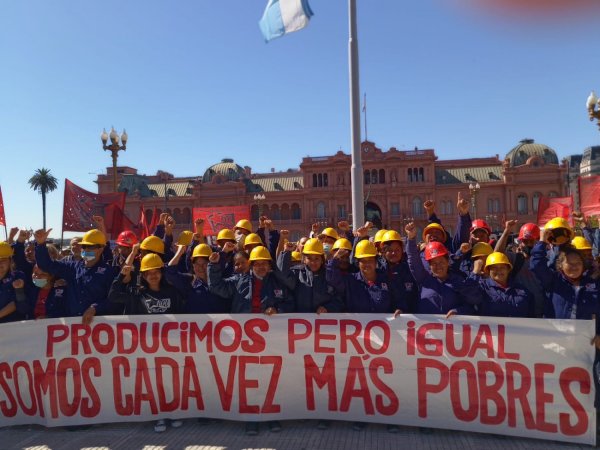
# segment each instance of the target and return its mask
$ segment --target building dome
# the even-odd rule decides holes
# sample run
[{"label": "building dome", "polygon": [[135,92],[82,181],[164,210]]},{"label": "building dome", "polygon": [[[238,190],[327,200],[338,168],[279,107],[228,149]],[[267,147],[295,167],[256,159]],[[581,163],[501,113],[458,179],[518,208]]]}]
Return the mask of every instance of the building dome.
[{"label": "building dome", "polygon": [[546,164],[554,164],[558,165],[558,158],[555,151],[546,145],[535,143],[533,139],[522,139],[518,145],[508,152],[505,158],[509,163],[511,167],[521,166],[527,164],[529,160],[533,157],[533,161],[541,159]]},{"label": "building dome", "polygon": [[205,172],[202,179],[203,182],[210,182],[214,177],[218,175],[222,175],[227,181],[238,181],[246,174],[243,168],[235,163],[234,163],[233,159],[229,159],[225,158],[227,159],[222,159],[222,161],[209,167]]}]

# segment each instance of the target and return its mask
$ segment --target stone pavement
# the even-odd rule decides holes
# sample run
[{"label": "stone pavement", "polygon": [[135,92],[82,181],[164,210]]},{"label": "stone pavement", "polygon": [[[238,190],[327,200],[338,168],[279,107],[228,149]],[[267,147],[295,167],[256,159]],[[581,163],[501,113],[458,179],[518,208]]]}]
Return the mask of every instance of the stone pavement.
[{"label": "stone pavement", "polygon": [[103,424],[84,430],[68,431],[61,428],[46,428],[39,426],[20,426],[0,428],[0,450],[192,450],[283,449],[298,450],[403,449],[498,450],[519,449],[523,450],[584,449],[594,448],[583,445],[570,445],[556,442],[459,431],[433,430],[428,435],[414,427],[401,427],[397,434],[388,433],[385,426],[372,424],[362,431],[353,431],[349,422],[333,422],[329,430],[322,431],[315,428],[316,421],[284,421],[282,432],[270,433],[266,425],[261,424],[260,435],[252,437],[245,436],[243,423],[226,421],[204,425],[188,418],[180,429],[169,428],[162,434],[154,433],[152,422]]}]

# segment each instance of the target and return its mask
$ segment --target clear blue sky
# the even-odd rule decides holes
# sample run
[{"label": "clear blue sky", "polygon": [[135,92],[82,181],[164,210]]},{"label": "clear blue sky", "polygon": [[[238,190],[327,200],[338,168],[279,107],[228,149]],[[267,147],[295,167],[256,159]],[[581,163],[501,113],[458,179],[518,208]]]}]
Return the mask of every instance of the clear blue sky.
[{"label": "clear blue sky", "polygon": [[[299,166],[302,156],[327,155],[350,148],[347,52],[347,0],[310,0],[315,15],[308,28],[265,45],[257,25],[267,0],[202,1],[194,0],[163,1],[153,0],[104,1],[29,0],[4,2],[0,26],[1,69],[0,74],[0,121],[3,168],[0,179],[9,226],[41,227],[41,197],[29,189],[27,181],[37,168],[48,167],[60,181],[60,188],[49,195],[48,226],[60,233],[64,177],[89,190],[95,190],[94,178],[111,164],[109,154],[102,150],[99,136],[103,127],[127,128],[129,136],[128,150],[120,155],[119,164],[137,167],[141,173],[154,174],[159,168],[180,176],[201,175],[208,166],[228,156],[258,172]],[[477,12],[440,0],[421,0],[414,2],[358,0],[361,91],[368,95],[368,138],[384,149],[434,148],[441,159],[504,155],[523,137],[533,138],[554,148],[561,158],[600,143],[600,132],[587,118],[585,102],[590,90],[600,90],[600,64],[598,14],[571,20],[543,19],[532,16],[518,20]]]}]

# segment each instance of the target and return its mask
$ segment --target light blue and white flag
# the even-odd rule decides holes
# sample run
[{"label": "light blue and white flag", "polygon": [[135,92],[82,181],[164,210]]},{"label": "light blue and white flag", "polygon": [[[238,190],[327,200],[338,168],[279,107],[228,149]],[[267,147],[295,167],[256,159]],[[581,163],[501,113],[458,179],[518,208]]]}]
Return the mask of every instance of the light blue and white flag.
[{"label": "light blue and white flag", "polygon": [[261,30],[264,37],[267,42],[275,38],[283,36],[285,34],[299,30],[307,26],[310,18],[313,14],[307,0],[269,0],[259,24]]}]

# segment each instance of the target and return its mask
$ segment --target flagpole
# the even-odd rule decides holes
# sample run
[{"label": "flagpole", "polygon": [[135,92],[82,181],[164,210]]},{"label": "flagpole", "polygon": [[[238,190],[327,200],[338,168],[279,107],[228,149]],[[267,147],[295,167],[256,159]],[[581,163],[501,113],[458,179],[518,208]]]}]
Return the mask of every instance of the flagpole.
[{"label": "flagpole", "polygon": [[361,156],[360,119],[359,73],[357,28],[356,11],[356,0],[348,0],[349,16],[349,46],[348,50],[349,56],[350,103],[351,127],[351,142],[352,146],[351,155],[351,180],[352,224],[354,231],[362,226],[364,222],[363,174]]}]

